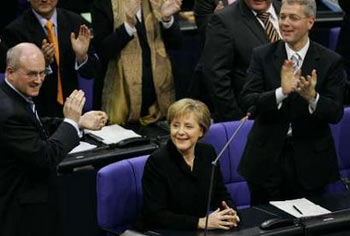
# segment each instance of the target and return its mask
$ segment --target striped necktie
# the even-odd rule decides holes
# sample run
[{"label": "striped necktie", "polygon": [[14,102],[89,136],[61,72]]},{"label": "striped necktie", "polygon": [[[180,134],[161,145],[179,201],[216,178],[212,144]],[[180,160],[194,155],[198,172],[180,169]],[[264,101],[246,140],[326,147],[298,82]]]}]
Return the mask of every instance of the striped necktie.
[{"label": "striped necktie", "polygon": [[293,63],[293,69],[294,71],[298,70],[301,66],[301,56],[297,53],[296,53],[292,55],[290,59]]},{"label": "striped necktie", "polygon": [[264,24],[265,26],[265,32],[268,37],[270,42],[274,42],[280,39],[279,35],[277,31],[274,27],[270,20],[269,19],[270,13],[266,12],[261,12],[263,13],[258,13],[257,16]]},{"label": "striped necktie", "polygon": [[46,25],[45,26],[47,30],[48,36],[47,34],[49,42],[53,44],[55,48],[55,52],[54,55],[56,60],[57,66],[57,71],[58,75],[57,82],[57,102],[62,105],[63,105],[63,98],[62,85],[60,72],[59,63],[60,65],[59,51],[59,47],[58,40],[55,34],[54,27],[53,23],[51,21],[47,21]]}]

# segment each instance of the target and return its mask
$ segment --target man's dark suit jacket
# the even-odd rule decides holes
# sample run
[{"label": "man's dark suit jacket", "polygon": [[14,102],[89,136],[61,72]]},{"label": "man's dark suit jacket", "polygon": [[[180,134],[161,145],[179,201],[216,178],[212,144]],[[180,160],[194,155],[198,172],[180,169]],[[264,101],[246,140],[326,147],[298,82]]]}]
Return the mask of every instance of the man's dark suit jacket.
[{"label": "man's dark suit jacket", "polygon": [[4,73],[5,71],[6,65],[6,61],[7,45],[5,43],[2,39],[2,37],[0,37],[0,65],[0,73]]},{"label": "man's dark suit jacket", "polygon": [[[4,82],[0,86],[0,147],[1,151],[0,164],[0,235],[5,236],[30,235],[56,235],[57,231],[58,211],[58,204],[56,200],[56,166],[67,154],[72,148],[79,144],[79,139],[77,132],[73,126],[65,122],[61,123],[61,119],[52,119],[42,120],[42,127],[25,100]],[[56,130],[49,138],[46,131]]]},{"label": "man's dark suit jacket", "polygon": [[247,81],[242,92],[242,104],[246,107],[256,106],[256,118],[248,139],[239,167],[239,172],[249,181],[263,185],[266,179],[272,176],[279,176],[279,169],[278,160],[285,143],[290,123],[292,128],[292,144],[295,152],[294,159],[298,179],[305,189],[317,189],[338,178],[337,160],[333,138],[330,130],[329,123],[337,123],[343,117],[343,90],[344,86],[343,75],[343,64],[341,56],[330,50],[312,41],[308,50],[301,69],[304,76],[309,75],[314,68],[317,73],[317,79],[316,92],[320,95],[316,109],[311,115],[308,109],[308,102],[296,93],[292,93],[284,100],[280,109],[277,108],[275,89],[281,86],[280,74],[283,62],[288,58],[283,40],[269,45],[262,46],[254,50],[251,63],[247,73]]},{"label": "man's dark suit jacket", "polygon": [[[103,83],[109,60],[119,57],[121,51],[133,37],[128,34],[123,24],[114,31],[114,24],[111,0],[99,0],[94,2],[91,13],[92,13],[94,36],[94,45],[101,60],[101,72],[98,76],[99,78],[97,83],[95,83],[95,87],[94,94],[102,94]],[[149,47],[145,32],[144,21],[142,23],[136,25],[137,31],[140,41],[140,46],[142,50],[142,71],[143,75],[142,82],[142,86],[145,86],[145,80],[147,83],[148,90],[153,89],[152,74],[151,56]],[[163,39],[166,49],[179,49],[182,45],[182,37],[179,25],[175,19],[174,23],[168,30],[161,26]],[[95,96],[94,106],[97,110],[101,104],[101,96]],[[145,98],[150,98],[146,94],[142,94],[142,99],[144,102]]]},{"label": "man's dark suit jacket", "polygon": [[[68,97],[74,89],[79,88],[78,81],[78,74],[75,68],[76,57],[71,45],[70,36],[71,32],[75,32],[76,36],[78,35],[80,26],[83,22],[80,16],[72,12],[62,9],[57,8],[58,39],[60,54],[60,68],[63,92],[64,98]],[[23,15],[8,25],[5,29],[3,37],[6,43],[9,48],[21,42],[31,42],[35,44],[41,49],[43,39],[47,38],[44,30],[35,16],[32,9],[28,9]],[[39,114],[43,116],[56,116],[63,117],[62,110],[62,106],[57,103],[57,65],[55,61],[50,64],[53,71],[53,73],[46,76],[45,80],[38,96],[35,100]],[[88,61],[78,71],[80,75],[86,78],[94,78],[96,74],[96,69],[98,62],[96,55],[94,55],[92,47],[90,47]]]},{"label": "man's dark suit jacket", "polygon": [[[218,0],[196,0],[194,4],[193,10],[194,12],[195,20],[200,38],[200,48],[203,49],[205,40],[206,29],[210,16],[213,14],[216,7],[218,3]],[[225,7],[229,4],[227,0],[223,0],[222,2]]]},{"label": "man's dark suit jacket", "polygon": [[[236,120],[242,118],[244,112],[239,103],[239,95],[246,80],[246,71],[249,65],[252,51],[255,47],[268,43],[269,41],[262,26],[256,18],[251,10],[247,6],[244,0],[236,0],[238,1],[213,14],[208,23],[206,41],[202,56],[203,71],[205,82],[209,84],[208,86],[211,91],[212,99],[215,106],[215,110],[214,119],[217,123],[219,121]],[[280,4],[273,1],[273,5],[277,14],[279,14]]]}]

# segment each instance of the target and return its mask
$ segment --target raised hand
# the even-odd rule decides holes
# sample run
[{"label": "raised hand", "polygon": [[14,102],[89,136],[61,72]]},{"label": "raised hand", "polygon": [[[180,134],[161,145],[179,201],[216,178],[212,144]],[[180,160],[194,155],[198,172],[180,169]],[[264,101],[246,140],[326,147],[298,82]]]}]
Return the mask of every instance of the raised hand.
[{"label": "raised hand", "polygon": [[78,124],[80,128],[88,129],[93,130],[99,130],[103,127],[104,127],[107,122],[108,118],[107,114],[105,112],[101,111],[90,111],[82,115]]},{"label": "raised hand", "polygon": [[64,104],[63,111],[64,117],[75,121],[77,124],[79,123],[82,112],[82,110],[86,100],[84,94],[85,93],[81,90],[74,90],[69,97],[67,97],[65,102]]},{"label": "raised hand", "polygon": [[296,91],[302,96],[305,100],[310,101],[314,99],[315,99],[316,95],[315,86],[316,88],[317,80],[317,75],[316,70],[313,70],[311,74],[307,76],[307,79],[304,78],[306,77],[301,76],[299,85]]},{"label": "raised hand", "polygon": [[179,11],[180,11],[182,3],[182,0],[168,0],[164,2],[160,9],[161,15],[161,19],[164,21],[170,21],[171,17],[172,16]]},{"label": "raised hand", "polygon": [[89,46],[91,38],[91,33],[89,29],[86,25],[82,24],[80,27],[79,33],[77,37],[76,36],[74,32],[71,33],[71,42],[73,50],[75,53],[78,63],[82,63],[86,59]]},{"label": "raised hand", "polygon": [[50,65],[54,60],[54,55],[55,51],[54,44],[51,43],[46,40],[48,39],[43,39],[41,49],[44,55],[46,66]]},{"label": "raised hand", "polygon": [[282,67],[281,74],[281,83],[282,91],[284,95],[289,95],[291,92],[295,92],[298,86],[300,80],[300,76],[301,72],[299,68],[296,72],[293,69],[293,62],[290,60],[285,60],[285,61]]},{"label": "raised hand", "polygon": [[136,17],[136,15],[139,10],[141,6],[141,0],[128,0],[126,4],[125,13],[127,23],[131,25],[131,26],[135,26],[137,22]]},{"label": "raised hand", "polygon": [[213,11],[217,11],[220,10],[224,8],[224,4],[223,4],[222,0],[219,0],[217,5],[216,6],[215,10]]}]

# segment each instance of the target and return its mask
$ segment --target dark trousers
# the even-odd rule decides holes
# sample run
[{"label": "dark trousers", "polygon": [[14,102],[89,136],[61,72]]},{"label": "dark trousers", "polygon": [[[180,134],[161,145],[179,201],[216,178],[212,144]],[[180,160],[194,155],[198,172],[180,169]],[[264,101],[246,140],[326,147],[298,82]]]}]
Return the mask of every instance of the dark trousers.
[{"label": "dark trousers", "polygon": [[270,176],[263,184],[259,184],[248,181],[248,186],[250,190],[251,196],[251,205],[265,204],[271,201],[292,199],[306,197],[319,194],[323,192],[324,188],[306,189],[302,186],[299,180],[297,175],[296,170],[294,159],[295,152],[292,143],[292,138],[287,136],[284,147],[281,153],[279,160],[279,165],[275,167],[280,169],[275,172],[275,176]]}]

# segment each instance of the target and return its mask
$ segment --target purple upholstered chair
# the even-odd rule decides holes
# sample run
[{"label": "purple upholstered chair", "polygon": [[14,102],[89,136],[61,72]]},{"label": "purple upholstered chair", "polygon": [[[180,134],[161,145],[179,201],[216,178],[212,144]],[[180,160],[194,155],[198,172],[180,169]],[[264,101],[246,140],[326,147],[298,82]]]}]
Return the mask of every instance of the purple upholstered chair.
[{"label": "purple upholstered chair", "polygon": [[[253,121],[248,121],[242,129],[234,141],[232,142],[219,160],[224,182],[232,198],[236,205],[239,209],[249,207],[250,205],[250,195],[247,184],[237,172],[237,167],[241,156],[245,146],[247,136],[251,128]],[[210,143],[215,147],[217,154],[220,152],[228,140],[239,125],[241,123],[238,121],[232,121],[234,122],[219,123],[213,124],[207,134],[204,138],[203,142]]]},{"label": "purple upholstered chair", "polygon": [[326,193],[331,192],[339,192],[346,191],[346,185],[350,185],[350,150],[349,146],[350,134],[350,107],[344,108],[344,115],[341,121],[337,124],[331,126],[332,134],[334,138],[338,159],[338,163],[341,180],[334,183],[330,184],[326,187]]},{"label": "purple upholstered chair", "polygon": [[109,165],[99,170],[97,174],[97,215],[98,225],[103,229],[118,234],[130,227],[135,220],[137,215],[141,208],[142,204],[142,189],[141,182],[144,166],[148,157],[148,155],[120,161]]},{"label": "purple upholstered chair", "polygon": [[[233,199],[235,199],[236,203],[239,208],[244,208],[250,206],[250,194],[247,183],[239,174],[237,171],[238,166],[245,147],[248,135],[253,125],[254,121],[248,120],[243,126],[235,138],[231,143],[228,148],[230,158],[229,160],[231,172],[230,183],[226,185]],[[239,121],[234,121],[232,122],[227,122],[223,123],[229,139],[239,126],[241,122]]]},{"label": "purple upholstered chair", "polygon": [[86,100],[84,107],[84,112],[89,111],[92,109],[93,105],[93,93],[94,79],[87,79],[79,76],[78,79],[79,88],[83,90],[85,94]]},{"label": "purple upholstered chair", "polygon": [[0,73],[0,83],[4,80],[5,76],[5,74],[4,73]]},{"label": "purple upholstered chair", "polygon": [[[218,155],[228,140],[227,137],[226,131],[222,123],[216,123],[212,125],[211,125],[209,130],[201,142],[207,143],[213,145]],[[225,184],[230,183],[231,175],[229,152],[226,150],[220,159],[220,164],[223,180]]]},{"label": "purple upholstered chair", "polygon": [[334,27],[329,30],[329,43],[328,48],[332,49],[330,50],[335,50],[337,46],[338,40],[340,29],[340,27]]}]

